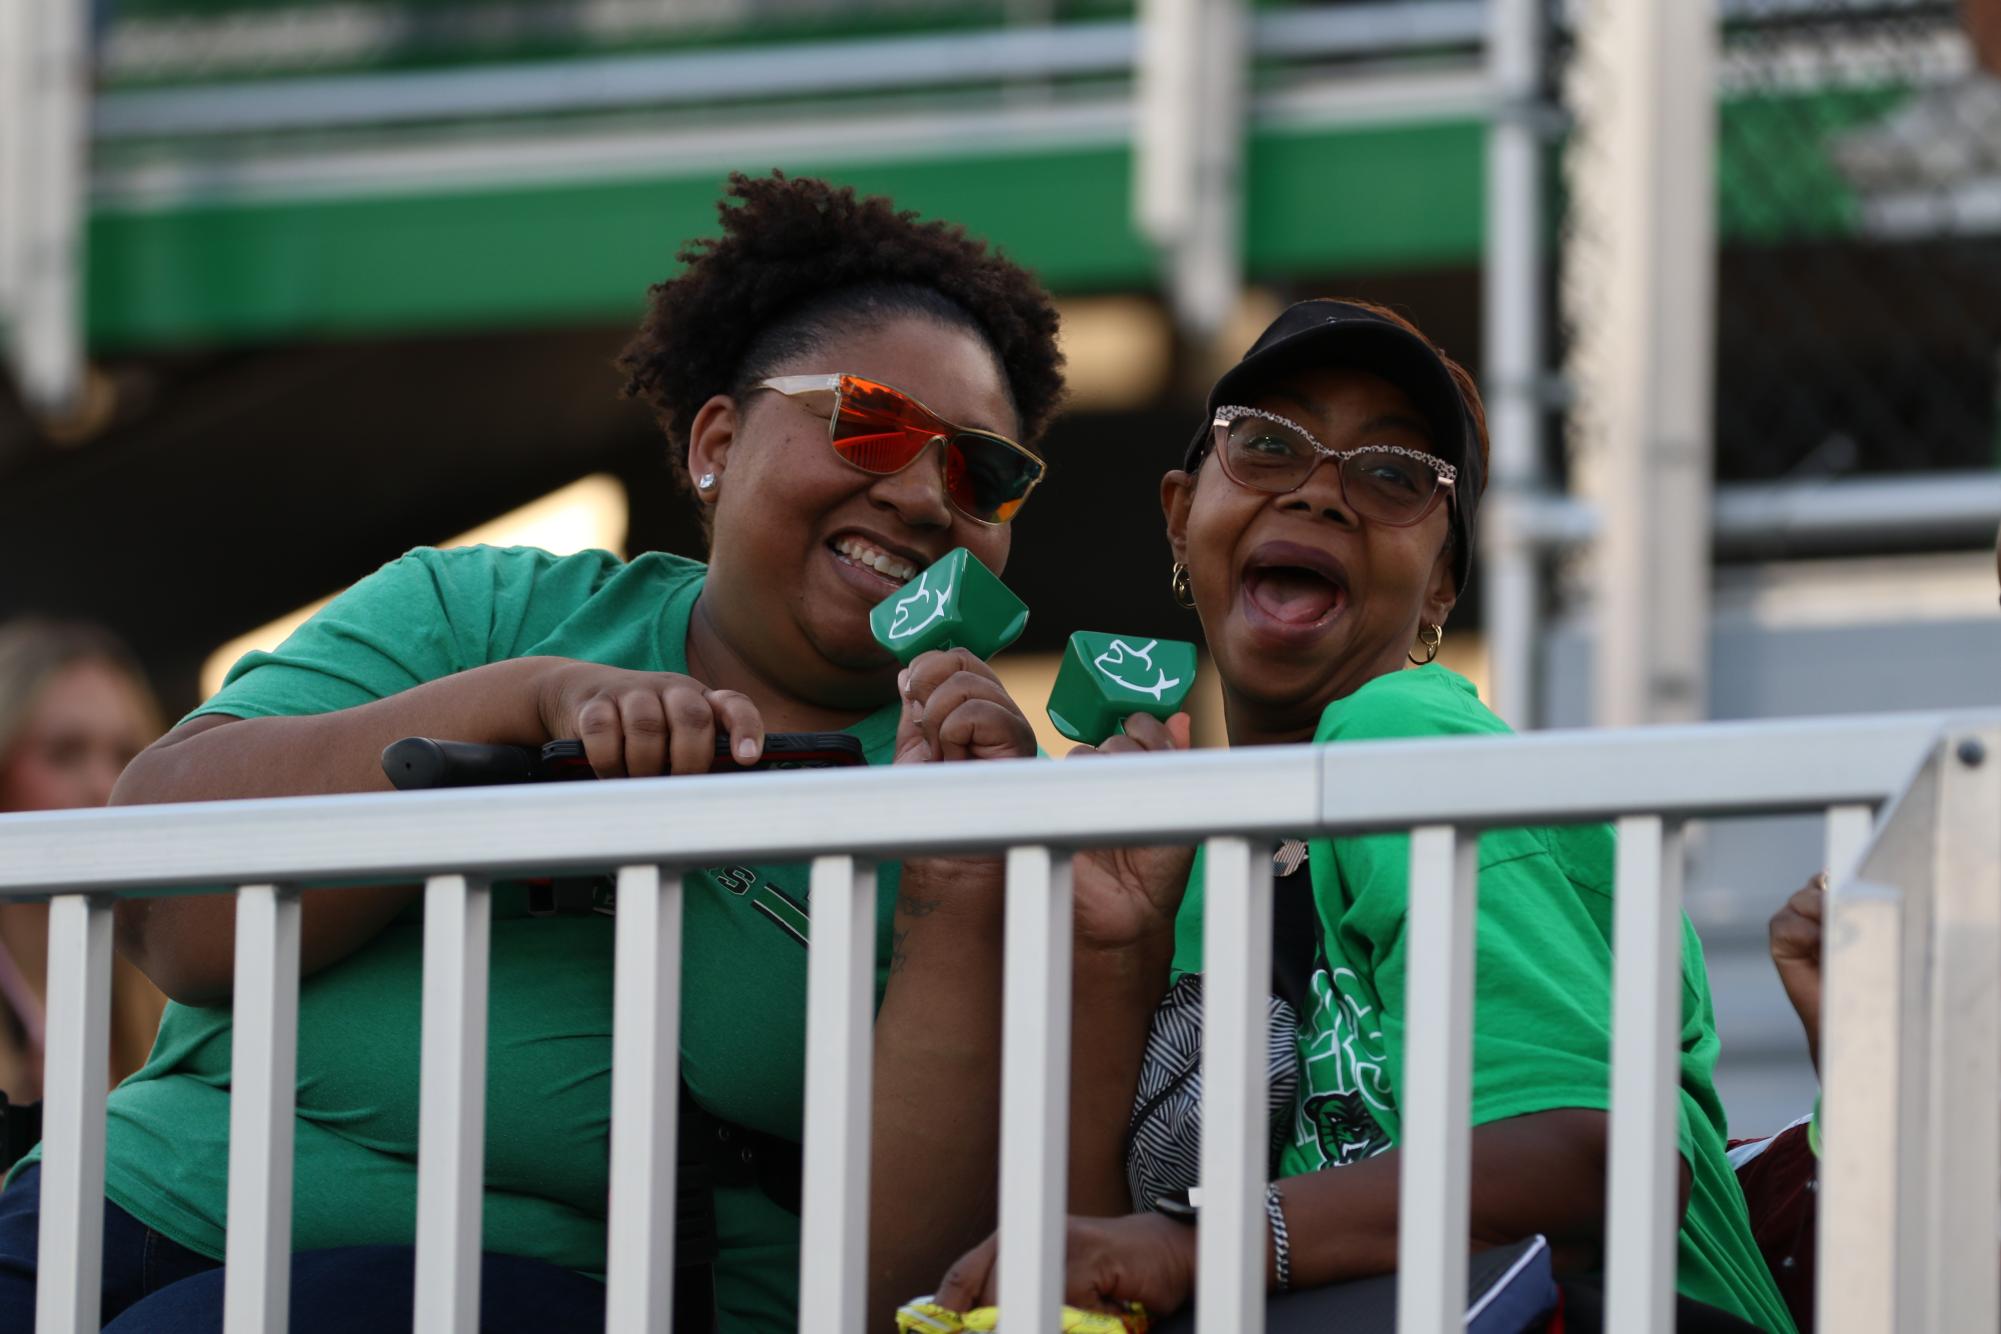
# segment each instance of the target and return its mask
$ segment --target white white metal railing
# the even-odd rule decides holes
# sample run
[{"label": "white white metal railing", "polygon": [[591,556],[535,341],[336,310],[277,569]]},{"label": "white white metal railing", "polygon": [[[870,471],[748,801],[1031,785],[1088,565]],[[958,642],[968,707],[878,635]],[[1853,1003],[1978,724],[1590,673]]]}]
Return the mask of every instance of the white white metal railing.
[{"label": "white white metal railing", "polygon": [[802,1329],[851,1332],[864,1318],[875,888],[871,858],[1005,849],[1008,887],[1002,1107],[1001,1302],[1025,1328],[1054,1328],[1061,1283],[1069,1048],[1070,854],[1081,847],[1201,840],[1207,848],[1204,1208],[1196,1316],[1204,1329],[1257,1332],[1263,1316],[1262,1116],[1270,909],[1269,843],[1277,836],[1413,830],[1402,1215],[1402,1334],[1459,1329],[1468,1231],[1468,1102],[1477,835],[1485,828],[1609,819],[1619,823],[1606,1328],[1665,1331],[1674,1278],[1681,831],[1688,818],[1823,811],[1837,885],[1829,910],[1821,1324],[1831,1331],[1994,1329],[2000,1281],[1994,1232],[2001,1153],[2001,719],[1910,716],[1200,753],[1073,764],[1038,762],[290,799],[0,817],[0,896],[51,898],[51,986],[37,1334],[97,1329],[112,904],[121,896],[233,884],[239,887],[226,1329],[279,1334],[285,1323],[301,885],[410,876],[426,879],[416,1329],[426,1334],[477,1329],[489,884],[496,875],[592,870],[618,874],[607,1321],[613,1331],[664,1330],[670,1308],[682,869],[737,856],[813,859],[803,1239]]}]

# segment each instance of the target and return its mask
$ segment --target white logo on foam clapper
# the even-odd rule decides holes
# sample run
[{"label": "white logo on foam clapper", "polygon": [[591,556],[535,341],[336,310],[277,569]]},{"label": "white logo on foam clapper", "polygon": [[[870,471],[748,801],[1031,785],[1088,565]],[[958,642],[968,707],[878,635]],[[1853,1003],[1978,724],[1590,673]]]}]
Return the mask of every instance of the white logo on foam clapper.
[{"label": "white logo on foam clapper", "polygon": [[[1114,639],[1106,650],[1094,659],[1094,666],[1109,680],[1134,693],[1149,694],[1158,702],[1162,699],[1166,690],[1181,684],[1180,678],[1169,679],[1162,668],[1156,667],[1150,656],[1159,641],[1151,639],[1145,646],[1134,646],[1121,639]],[[1124,666],[1128,658],[1138,660],[1155,673],[1157,679],[1153,683],[1142,684],[1129,680],[1111,669]]]},{"label": "white logo on foam clapper", "polygon": [[[946,614],[953,589],[948,582],[942,589],[934,590],[929,587],[928,578],[933,569],[927,569],[920,576],[917,585],[895,602],[888,638],[898,640],[916,635]],[[906,624],[929,604],[929,613],[913,624]]]}]

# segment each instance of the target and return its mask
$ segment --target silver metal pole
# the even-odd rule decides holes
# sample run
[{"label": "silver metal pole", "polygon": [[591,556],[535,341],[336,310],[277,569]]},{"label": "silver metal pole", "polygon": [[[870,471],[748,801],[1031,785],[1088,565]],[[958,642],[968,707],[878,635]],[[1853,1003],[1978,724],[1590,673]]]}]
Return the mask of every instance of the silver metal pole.
[{"label": "silver metal pole", "polygon": [[1135,81],[1135,222],[1163,254],[1169,292],[1179,325],[1197,337],[1213,336],[1237,309],[1243,284],[1241,245],[1246,75],[1250,56],[1250,29],[1242,0],[1147,0],[1141,5]]},{"label": "silver metal pole", "polygon": [[1579,387],[1595,401],[1586,416],[1602,435],[1590,443],[1590,475],[1604,515],[1597,550],[1596,720],[1605,726],[1695,720],[1706,714],[1713,383],[1715,128],[1713,73],[1716,37],[1715,0],[1600,0],[1585,7],[1579,54],[1602,84],[1587,105],[1589,148],[1579,160],[1579,171],[1591,174],[1602,290],[1594,304],[1596,353],[1581,364],[1590,382]]},{"label": "silver metal pole", "polygon": [[[1947,471],[1902,477],[1876,476],[1720,485],[1713,492],[1711,527],[1715,555],[1727,560],[1851,554],[1877,547],[1988,547],[2001,520],[2001,475],[1991,471]],[[1545,493],[1516,499],[1508,524],[1526,543],[1545,550],[1584,546],[1596,540],[1604,527],[1597,506],[1579,497]]]},{"label": "silver metal pole", "polygon": [[1192,154],[1196,112],[1191,94],[1199,61],[1193,21],[1196,0],[1139,0],[1133,85],[1134,129],[1133,221],[1140,234],[1163,251],[1173,246],[1186,229],[1191,201],[1185,164]]},{"label": "silver metal pole", "polygon": [[1177,255],[1173,278],[1177,314],[1186,328],[1204,336],[1218,334],[1239,306],[1244,282],[1242,252],[1244,185],[1245,102],[1249,60],[1248,21],[1242,0],[1200,0],[1199,116],[1194,144],[1191,229]]},{"label": "silver metal pole", "polygon": [[5,336],[19,317],[18,307],[25,264],[22,241],[26,218],[26,158],[28,138],[27,109],[32,25],[32,0],[0,0],[0,336]]},{"label": "silver metal pole", "polygon": [[[25,134],[19,141],[22,187],[14,212],[21,228],[17,254],[18,308],[12,348],[22,394],[33,408],[57,414],[74,406],[83,383],[82,286],[82,233],[88,137],[88,104],[90,85],[87,0],[13,0],[27,5],[28,56],[19,71],[27,77]],[[10,25],[18,36],[22,19]]]},{"label": "silver metal pole", "polygon": [[1497,104],[1487,137],[1487,214],[1483,268],[1485,388],[1491,451],[1481,565],[1493,708],[1519,730],[1534,724],[1540,584],[1538,552],[1532,536],[1516,518],[1517,500],[1542,490],[1540,384],[1544,369],[1542,211],[1543,145],[1539,126],[1543,40],[1541,0],[1494,0],[1489,13],[1488,64]]}]

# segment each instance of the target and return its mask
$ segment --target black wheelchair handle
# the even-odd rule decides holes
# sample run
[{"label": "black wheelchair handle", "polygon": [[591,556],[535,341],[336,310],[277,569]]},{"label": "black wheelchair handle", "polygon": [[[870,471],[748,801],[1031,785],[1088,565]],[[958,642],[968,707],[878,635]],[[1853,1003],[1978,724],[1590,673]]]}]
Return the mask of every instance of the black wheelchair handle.
[{"label": "black wheelchair handle", "polygon": [[485,744],[412,737],[393,742],[381,753],[382,768],[394,787],[405,790],[525,783],[538,779],[541,759],[538,748],[499,744]]}]

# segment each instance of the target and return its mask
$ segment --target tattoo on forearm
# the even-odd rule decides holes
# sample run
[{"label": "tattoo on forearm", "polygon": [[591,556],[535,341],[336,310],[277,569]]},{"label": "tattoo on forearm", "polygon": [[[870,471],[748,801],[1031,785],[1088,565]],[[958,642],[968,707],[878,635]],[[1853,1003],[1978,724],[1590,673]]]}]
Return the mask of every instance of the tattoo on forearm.
[{"label": "tattoo on forearm", "polygon": [[[942,905],[942,898],[922,898],[900,892],[897,903],[899,914],[907,918],[920,919],[929,915]],[[907,927],[893,927],[888,972],[892,976],[900,972],[908,961],[908,953],[905,946],[911,931]]]}]

